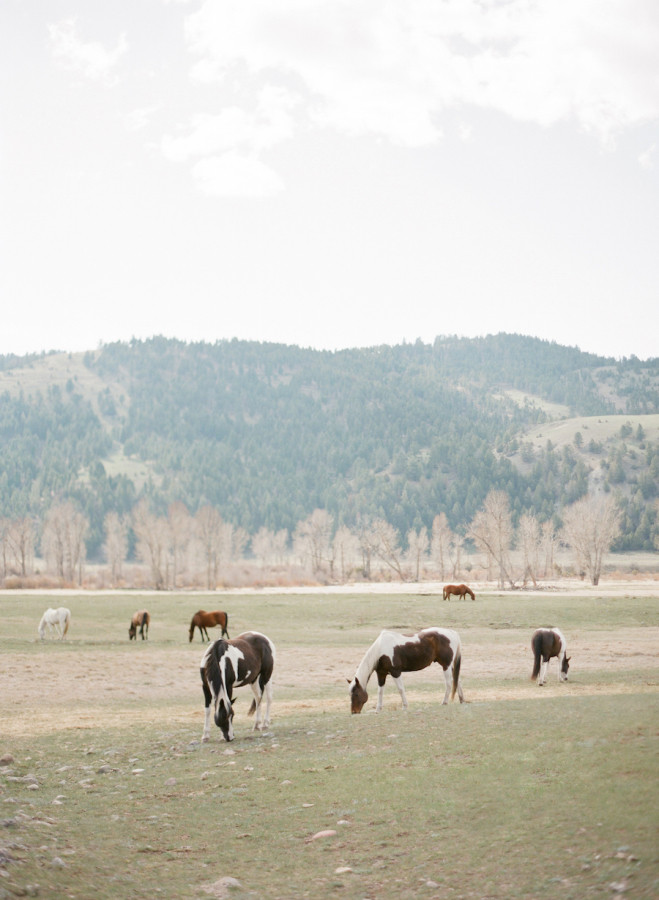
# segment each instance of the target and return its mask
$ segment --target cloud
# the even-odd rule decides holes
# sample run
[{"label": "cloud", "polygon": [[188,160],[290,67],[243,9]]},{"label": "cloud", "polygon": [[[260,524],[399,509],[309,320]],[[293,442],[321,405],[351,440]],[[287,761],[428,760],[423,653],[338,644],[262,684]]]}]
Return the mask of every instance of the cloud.
[{"label": "cloud", "polygon": [[188,45],[196,60],[192,76],[208,82],[276,83],[288,77],[304,98],[307,122],[349,134],[379,135],[404,146],[424,146],[441,138],[440,117],[446,110],[473,105],[546,127],[564,121],[573,122],[605,142],[627,127],[659,117],[659,15],[655,0],[444,0],[400,0],[394,5],[371,0],[207,0],[185,20]]},{"label": "cloud", "polygon": [[206,157],[193,165],[192,174],[201,192],[214,197],[232,198],[243,197],[261,199],[272,197],[284,190],[283,181],[277,173],[257,158],[243,155],[233,152],[229,152],[218,156]]},{"label": "cloud", "polygon": [[88,78],[110,82],[116,80],[113,71],[128,49],[128,45],[125,35],[121,34],[114,49],[108,50],[98,41],[84,41],[78,36],[76,19],[72,18],[48,26],[49,41],[53,57],[65,68],[80,72]]},{"label": "cloud", "polygon": [[650,170],[654,169],[655,163],[655,157],[657,149],[657,144],[653,144],[641,153],[638,157],[639,164],[645,169]]},{"label": "cloud", "polygon": [[266,85],[260,92],[253,110],[249,111],[237,106],[228,106],[216,114],[200,113],[193,117],[189,124],[175,135],[164,135],[160,149],[167,160],[179,163],[196,162],[193,169],[195,181],[204,193],[216,196],[236,196],[259,197],[272,196],[283,189],[283,181],[259,156],[294,135],[293,114],[299,98],[284,88]]}]

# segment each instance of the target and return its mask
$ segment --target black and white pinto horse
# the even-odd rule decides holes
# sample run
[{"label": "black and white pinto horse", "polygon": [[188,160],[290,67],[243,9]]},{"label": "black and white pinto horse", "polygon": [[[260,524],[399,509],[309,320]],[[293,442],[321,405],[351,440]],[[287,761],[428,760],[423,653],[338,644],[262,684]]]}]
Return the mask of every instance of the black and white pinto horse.
[{"label": "black and white pinto horse", "polygon": [[51,635],[58,634],[61,641],[67,634],[71,619],[71,613],[69,608],[61,607],[56,609],[48,608],[44,613],[38,627],[38,632],[43,642],[47,628]]},{"label": "black and white pinto horse", "polygon": [[[254,694],[254,699],[248,715],[257,714],[253,730],[266,729],[270,724],[270,706],[272,698],[272,678],[275,660],[275,647],[271,640],[261,633],[250,631],[229,640],[219,639],[209,645],[202,658],[200,669],[205,705],[205,719],[202,741],[207,742],[210,736],[211,701],[214,705],[214,721],[221,730],[225,740],[230,741],[234,740],[233,723],[233,689],[250,684]],[[265,717],[261,720],[261,704],[264,694],[266,699]]]},{"label": "black and white pinto horse", "polygon": [[349,688],[352,713],[360,713],[368,698],[366,688],[372,673],[376,671],[379,688],[376,712],[380,712],[383,704],[384,687],[387,676],[391,675],[401,695],[403,709],[408,708],[401,672],[422,670],[437,661],[444,671],[446,687],[443,704],[454,698],[457,690],[460,702],[464,702],[463,690],[459,679],[461,663],[461,642],[458,633],[454,630],[430,627],[410,636],[387,630],[383,631],[367,651],[359,665]]},{"label": "black and white pinto horse", "polygon": [[543,686],[546,682],[547,669],[549,660],[554,657],[558,658],[559,669],[558,676],[560,681],[567,681],[570,657],[566,656],[567,644],[565,637],[558,628],[542,628],[535,631],[532,638],[531,645],[534,656],[534,664],[531,679],[537,679],[538,686]]}]

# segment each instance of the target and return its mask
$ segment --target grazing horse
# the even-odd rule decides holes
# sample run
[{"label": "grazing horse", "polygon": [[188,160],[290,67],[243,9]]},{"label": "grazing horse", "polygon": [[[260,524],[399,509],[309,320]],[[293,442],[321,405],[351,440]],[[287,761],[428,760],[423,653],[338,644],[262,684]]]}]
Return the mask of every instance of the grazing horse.
[{"label": "grazing horse", "polygon": [[455,584],[448,584],[443,589],[443,599],[450,601],[451,594],[458,596],[462,599],[465,599],[466,594],[469,594],[472,600],[475,600],[475,595],[472,589],[465,584],[453,585]]},{"label": "grazing horse", "polygon": [[61,607],[57,609],[49,608],[44,612],[37,630],[41,639],[44,641],[46,626],[51,634],[55,633],[59,634],[59,639],[63,640],[68,630],[71,618],[71,613],[69,608]]},{"label": "grazing horse", "polygon": [[566,656],[567,645],[565,637],[558,628],[542,628],[535,631],[532,638],[531,647],[534,654],[534,664],[531,679],[537,679],[538,686],[543,686],[546,681],[546,677],[549,660],[554,657],[558,658],[559,669],[558,676],[560,681],[567,681],[570,657]]},{"label": "grazing horse", "polygon": [[[270,724],[270,706],[272,698],[272,680],[275,658],[275,647],[271,640],[259,632],[246,632],[232,640],[218,639],[207,648],[201,660],[200,671],[205,704],[205,719],[202,742],[209,741],[210,735],[211,700],[214,704],[214,719],[227,742],[234,739],[233,724],[233,689],[249,684],[254,692],[254,699],[247,715],[257,714],[253,730],[266,729]],[[261,703],[264,693],[266,698],[266,708],[263,723],[261,719]]]},{"label": "grazing horse", "polygon": [[221,636],[229,638],[228,630],[228,613],[221,611],[206,612],[205,610],[200,610],[193,615],[190,626],[189,637],[189,642],[192,642],[196,626],[198,629],[203,643],[205,634],[206,640],[210,640],[207,629],[208,627],[222,626]]},{"label": "grazing horse", "polygon": [[449,696],[453,699],[457,690],[460,702],[464,702],[463,690],[459,679],[461,663],[461,642],[458,633],[453,630],[429,627],[413,635],[405,635],[385,629],[367,651],[358,667],[349,689],[352,713],[360,713],[368,698],[366,687],[372,672],[376,671],[379,688],[376,713],[382,709],[384,687],[387,676],[391,674],[401,695],[403,709],[408,707],[401,676],[401,672],[422,670],[437,661],[443,668],[446,686],[443,704],[448,704]]},{"label": "grazing horse", "polygon": [[150,614],[146,609],[141,611],[138,611],[133,614],[129,628],[129,640],[136,639],[137,629],[139,626],[140,635],[143,640],[148,637],[148,633],[150,621]]}]

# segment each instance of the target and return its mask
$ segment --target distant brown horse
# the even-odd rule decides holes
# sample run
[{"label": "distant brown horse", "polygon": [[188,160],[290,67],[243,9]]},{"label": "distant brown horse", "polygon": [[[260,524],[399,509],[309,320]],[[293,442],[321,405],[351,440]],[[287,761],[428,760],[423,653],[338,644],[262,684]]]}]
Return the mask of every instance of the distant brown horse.
[{"label": "distant brown horse", "polygon": [[151,616],[147,610],[142,610],[136,612],[133,614],[129,628],[129,640],[136,639],[137,629],[139,626],[140,635],[143,640],[148,637],[148,633]]},{"label": "distant brown horse", "polygon": [[226,612],[222,611],[214,611],[208,612],[204,610],[199,610],[192,618],[190,626],[189,637],[190,643],[193,639],[195,627],[199,629],[202,643],[205,635],[206,640],[210,640],[207,630],[210,627],[220,626],[222,630],[220,636],[229,638],[228,627],[228,616]]},{"label": "distant brown horse", "polygon": [[472,600],[475,600],[475,593],[465,584],[458,584],[460,585],[448,584],[443,589],[443,600],[450,600],[451,595],[459,596],[461,599],[465,599],[466,594],[469,594]]}]

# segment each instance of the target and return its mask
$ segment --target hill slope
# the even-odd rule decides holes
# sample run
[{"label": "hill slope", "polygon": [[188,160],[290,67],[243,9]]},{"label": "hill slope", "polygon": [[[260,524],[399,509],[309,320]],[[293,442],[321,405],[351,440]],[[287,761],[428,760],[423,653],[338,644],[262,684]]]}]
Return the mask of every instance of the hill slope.
[{"label": "hill slope", "polygon": [[[237,341],[193,345],[161,338],[107,345],[92,353],[0,358],[0,516],[42,515],[52,502],[72,497],[91,519],[90,555],[101,545],[103,517],[111,510],[126,514],[143,494],[162,512],[170,501],[182,500],[193,513],[203,502],[215,505],[226,519],[254,534],[262,526],[291,529],[318,507],[349,525],[374,516],[386,518],[404,536],[411,527],[430,526],[435,515],[445,512],[453,529],[460,530],[470,521],[491,488],[507,490],[515,515],[529,510],[546,520],[591,488],[618,490],[625,512],[625,548],[653,549],[659,470],[656,423],[659,406],[659,361],[611,360],[519,335],[498,335],[480,339],[439,338],[432,344],[389,346],[329,353],[288,346]],[[597,436],[595,421],[603,416],[616,423],[605,439]],[[570,438],[561,442],[548,427],[565,415],[561,427]]]}]

